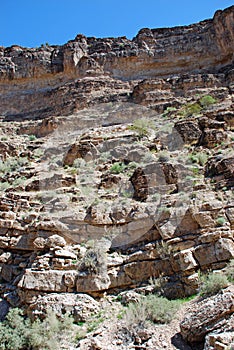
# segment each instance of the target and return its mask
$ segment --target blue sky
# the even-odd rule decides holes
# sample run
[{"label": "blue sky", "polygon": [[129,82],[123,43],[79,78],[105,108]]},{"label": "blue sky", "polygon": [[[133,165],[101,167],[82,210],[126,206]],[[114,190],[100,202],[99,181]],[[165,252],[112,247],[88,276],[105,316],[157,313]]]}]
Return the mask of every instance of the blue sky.
[{"label": "blue sky", "polygon": [[56,44],[62,44],[73,38],[79,33],[85,34],[87,36],[104,37],[113,36],[126,36],[130,38],[134,37],[141,28],[147,27],[151,28],[166,27],[189,24],[213,17],[214,12],[219,9],[223,9],[234,4],[233,1],[223,0],[196,0],[194,1],[182,0],[72,0],[1,0],[0,13],[0,46],[9,46],[15,44],[30,47],[39,46],[43,43]]}]

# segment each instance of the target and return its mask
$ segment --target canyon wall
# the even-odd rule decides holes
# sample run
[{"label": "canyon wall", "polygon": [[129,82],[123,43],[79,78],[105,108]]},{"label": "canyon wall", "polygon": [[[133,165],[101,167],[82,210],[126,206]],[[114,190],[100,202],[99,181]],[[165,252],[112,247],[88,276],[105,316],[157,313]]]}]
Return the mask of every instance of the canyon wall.
[{"label": "canyon wall", "polygon": [[[55,46],[43,45],[39,48],[24,48],[16,45],[6,48],[0,47],[0,115],[6,116],[10,119],[31,118],[42,118],[49,115],[68,114],[85,107],[82,98],[82,91],[84,85],[90,89],[90,81],[83,81],[82,78],[90,79],[102,77],[101,88],[106,90],[106,85],[112,84],[111,88],[127,90],[127,83],[123,82],[149,78],[168,77],[175,75],[189,73],[212,73],[225,72],[233,64],[234,18],[234,5],[223,11],[217,11],[212,20],[206,20],[196,24],[172,28],[148,29],[147,28],[140,30],[136,37],[130,40],[125,37],[113,38],[88,38],[82,35],[77,35],[75,39],[61,46]],[[69,102],[75,98],[75,105]],[[60,102],[58,107],[58,98]]]}]

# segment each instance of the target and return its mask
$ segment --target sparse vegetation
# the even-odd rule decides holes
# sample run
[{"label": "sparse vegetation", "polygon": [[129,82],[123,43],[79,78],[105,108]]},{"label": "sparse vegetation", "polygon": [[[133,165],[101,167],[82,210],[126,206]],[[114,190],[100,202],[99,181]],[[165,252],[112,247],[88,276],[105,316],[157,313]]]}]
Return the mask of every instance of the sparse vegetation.
[{"label": "sparse vegetation", "polygon": [[8,182],[1,182],[0,185],[0,191],[4,191],[11,187],[11,184]]},{"label": "sparse vegetation", "polygon": [[166,117],[170,115],[174,112],[177,111],[177,108],[173,107],[167,107],[164,111],[162,116],[165,117]]},{"label": "sparse vegetation", "polygon": [[200,113],[202,109],[202,108],[199,103],[190,103],[186,105],[182,108],[182,112],[181,110],[183,116],[187,117],[189,116],[196,115],[200,114]]},{"label": "sparse vegetation", "polygon": [[218,102],[217,101],[217,100],[211,96],[210,95],[206,95],[202,97],[201,97],[199,101],[199,102],[203,108],[206,108]]},{"label": "sparse vegetation", "polygon": [[28,159],[25,157],[11,157],[4,161],[1,161],[0,159],[0,175],[3,174],[9,173],[15,171],[19,171],[20,169],[28,164]]},{"label": "sparse vegetation", "polygon": [[200,280],[200,295],[204,297],[207,297],[218,293],[219,291],[228,286],[229,282],[227,276],[224,274],[211,272],[206,275],[201,275]]},{"label": "sparse vegetation", "polygon": [[229,282],[233,284],[234,282],[234,259],[232,259],[228,264],[225,269],[225,275],[227,278]]},{"label": "sparse vegetation", "polygon": [[158,157],[158,161],[164,163],[169,161],[170,157],[168,152],[166,151],[161,151],[157,153]]},{"label": "sparse vegetation", "polygon": [[[161,259],[164,259],[169,257],[172,251],[172,247],[166,242],[162,240],[162,241],[156,243],[156,249]],[[161,211],[161,215],[166,216],[164,217],[170,216],[170,209],[168,208],[163,208],[159,211]]]},{"label": "sparse vegetation", "polygon": [[189,103],[183,106],[181,110],[180,109],[180,114],[181,114],[186,117],[188,117],[194,115],[198,115],[203,111],[201,110],[205,109],[214,104],[217,103],[217,100],[211,96],[209,95],[204,95],[196,102]]},{"label": "sparse vegetation", "polygon": [[0,323],[0,350],[20,350],[34,348],[32,349],[51,350],[59,347],[61,343],[69,334],[72,329],[73,321],[72,317],[65,315],[59,320],[53,312],[49,311],[47,316],[42,322],[38,319],[32,323],[28,318],[24,317],[22,310],[15,308],[16,309],[11,309],[6,317],[6,320]]},{"label": "sparse vegetation", "polygon": [[218,217],[216,220],[217,227],[218,226],[223,226],[225,224],[226,220],[224,217]]},{"label": "sparse vegetation", "polygon": [[101,246],[101,245],[96,243],[93,241],[91,241],[87,250],[84,256],[79,265],[79,270],[84,272],[97,274],[98,273],[102,273],[104,270],[106,266],[106,254],[104,250]]},{"label": "sparse vegetation", "polygon": [[126,322],[129,327],[133,327],[139,325],[144,325],[146,321],[150,321],[154,323],[164,324],[165,323],[169,323],[175,316],[176,312],[179,308],[181,303],[177,300],[169,300],[163,297],[155,295],[150,295],[141,298],[139,302],[129,304],[129,306],[126,312],[125,318]]},{"label": "sparse vegetation", "polygon": [[28,139],[29,137],[29,141],[33,141],[37,139],[38,138],[34,135],[29,135]]},{"label": "sparse vegetation", "polygon": [[120,162],[117,162],[113,164],[110,169],[110,172],[114,174],[119,174],[123,172],[124,171],[126,167],[124,163]]},{"label": "sparse vegetation", "polygon": [[134,121],[134,122],[130,127],[129,125],[129,129],[134,131],[138,134],[139,138],[141,138],[145,136],[148,136],[155,127],[154,126],[153,122],[150,120],[145,118],[141,118]]},{"label": "sparse vegetation", "polygon": [[204,152],[199,152],[197,153],[190,153],[188,157],[189,159],[189,161],[193,162],[191,163],[196,163],[202,166],[204,166],[208,159],[208,157],[206,153]]}]

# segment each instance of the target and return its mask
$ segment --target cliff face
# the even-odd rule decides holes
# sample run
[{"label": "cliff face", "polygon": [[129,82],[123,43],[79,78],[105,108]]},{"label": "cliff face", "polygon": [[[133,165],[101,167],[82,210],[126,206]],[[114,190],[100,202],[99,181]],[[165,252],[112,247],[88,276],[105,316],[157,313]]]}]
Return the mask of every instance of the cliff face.
[{"label": "cliff face", "polygon": [[[190,296],[198,291],[200,282],[199,273],[215,270],[223,274],[234,254],[234,205],[233,200],[234,178],[234,125],[233,102],[234,80],[233,60],[234,6],[222,11],[217,11],[213,19],[185,27],[154,29],[142,29],[132,41],[125,38],[95,39],[80,35],[63,46],[46,46],[36,49],[26,49],[16,46],[1,48],[0,67],[0,222],[0,302],[7,306],[23,306],[29,315],[43,314],[49,305],[60,315],[66,311],[72,312],[78,322],[86,320],[83,316],[98,311],[98,302],[91,298],[108,294],[104,302],[114,305],[111,295],[118,295],[124,300],[138,300],[141,294],[158,291],[170,298]],[[229,330],[233,321],[233,288],[226,290],[226,296],[214,298],[215,304],[201,303],[203,312],[199,313],[199,307],[182,322],[181,335],[190,342],[215,342],[209,330]],[[151,349],[161,348],[160,337],[150,335],[144,348]],[[224,299],[228,300],[224,314],[216,315],[214,309],[218,310]],[[168,335],[165,349],[175,349]],[[98,348],[107,349],[104,338]],[[207,327],[203,316],[208,314],[207,321],[212,327]],[[109,349],[119,349],[118,345],[111,344]],[[173,336],[171,329],[164,332]],[[115,339],[115,328],[111,330]],[[207,350],[221,349],[213,347]]]},{"label": "cliff face", "polygon": [[[148,78],[167,77],[178,74],[193,73],[216,73],[233,63],[234,19],[234,6],[223,11],[217,11],[212,20],[207,20],[194,25],[172,28],[152,29],[142,29],[132,41],[124,37],[99,39],[90,38],[80,35],[63,46],[51,46],[47,45],[34,49],[27,49],[15,45],[8,48],[0,48],[0,86],[1,90],[0,103],[0,114],[14,118],[27,117],[41,117],[53,114],[58,115],[58,110],[64,109],[65,114],[71,113],[75,110],[81,109],[85,106],[79,93],[80,82],[75,86],[69,85],[69,82],[86,77],[96,77],[104,76],[104,80],[101,84],[104,89],[111,84],[111,88],[122,88],[126,93],[126,85],[115,80],[130,81]],[[76,104],[67,105],[75,95]],[[58,107],[57,102],[62,91],[63,97]]]},{"label": "cliff face", "polygon": [[88,73],[104,72],[116,78],[128,80],[171,75],[183,72],[216,72],[220,68],[231,63],[233,59],[234,21],[234,6],[222,11],[218,11],[212,20],[207,20],[194,25],[172,28],[152,29],[142,29],[132,41],[125,38],[111,38],[103,39],[89,38],[79,35],[73,40],[62,46],[47,46],[36,49],[26,49],[16,46],[1,49],[1,80],[23,79],[38,78],[57,74],[61,72],[65,75],[72,74],[73,77],[80,77]]}]

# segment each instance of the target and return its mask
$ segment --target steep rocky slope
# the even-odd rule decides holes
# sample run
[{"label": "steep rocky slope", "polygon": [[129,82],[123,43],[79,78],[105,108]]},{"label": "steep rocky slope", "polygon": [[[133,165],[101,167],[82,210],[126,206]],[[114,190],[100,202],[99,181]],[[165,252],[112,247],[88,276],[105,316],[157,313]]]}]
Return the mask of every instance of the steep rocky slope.
[{"label": "steep rocky slope", "polygon": [[[222,271],[234,255],[234,212],[233,189],[234,185],[233,50],[233,20],[234,6],[223,11],[218,11],[212,19],[191,26],[151,30],[143,28],[132,41],[125,38],[109,39],[86,38],[80,35],[63,46],[45,46],[35,49],[27,49],[16,46],[0,49],[0,110],[1,118],[0,141],[1,158],[0,167],[0,253],[2,310],[10,305],[24,307],[28,314],[36,313],[52,303],[79,314],[89,305],[88,313],[96,312],[99,307],[96,301],[80,293],[99,298],[132,289],[148,294],[149,281],[160,281],[165,295],[170,298],[181,298],[195,294],[199,287],[199,273],[211,270]],[[233,306],[227,313],[228,323],[232,323]],[[191,343],[195,340],[183,330],[185,339]],[[207,330],[196,341],[204,342]],[[100,349],[91,345],[84,345],[83,349]],[[216,343],[212,336],[206,343]]]}]

